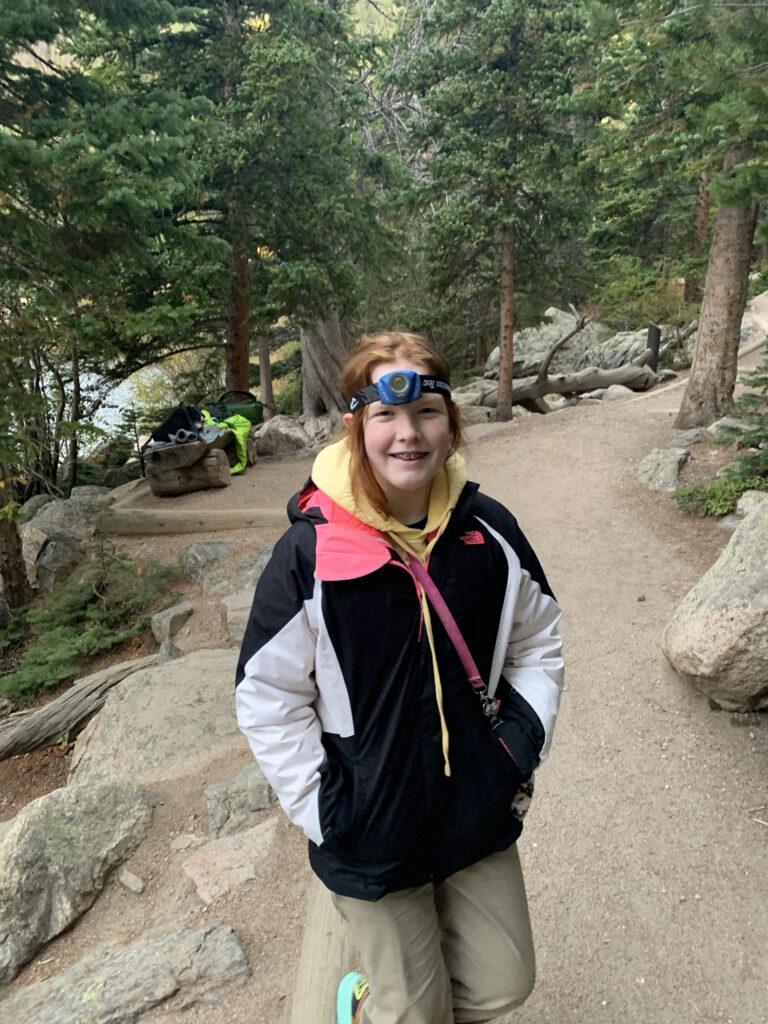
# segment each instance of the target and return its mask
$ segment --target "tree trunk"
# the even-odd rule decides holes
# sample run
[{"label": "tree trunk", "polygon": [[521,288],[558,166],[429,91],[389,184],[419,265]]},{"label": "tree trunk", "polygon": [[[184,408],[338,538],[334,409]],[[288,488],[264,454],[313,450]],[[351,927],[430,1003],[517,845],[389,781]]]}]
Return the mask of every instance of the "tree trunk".
[{"label": "tree trunk", "polygon": [[0,601],[0,621],[7,618],[7,612],[26,606],[32,597],[22,552],[22,547],[16,523],[10,514],[10,509],[7,505],[5,509],[0,509],[0,575],[3,585],[2,597]]},{"label": "tree trunk", "polygon": [[276,407],[274,399],[269,342],[267,336],[262,334],[258,340],[258,346],[260,377],[260,397],[263,407],[265,420],[271,419],[276,414]]},{"label": "tree trunk", "polygon": [[305,420],[311,422],[328,415],[333,426],[348,410],[338,385],[340,375],[348,354],[337,311],[331,308],[323,320],[301,330],[302,354],[302,404]]},{"label": "tree trunk", "polygon": [[[711,198],[709,188],[712,176],[710,171],[703,171],[700,176],[694,225],[696,234],[696,239],[693,246],[693,252],[695,253],[701,250],[706,242],[709,229]],[[684,289],[684,302],[689,303],[699,303],[702,299],[702,290],[700,280],[692,277],[685,280]]]},{"label": "tree trunk", "polygon": [[79,351],[77,341],[73,344],[72,359],[72,423],[75,428],[71,437],[69,451],[68,477],[66,488],[67,496],[71,493],[77,482],[79,449],[78,426],[80,422],[81,410],[81,393],[79,363]]},{"label": "tree trunk", "polygon": [[[732,400],[736,379],[741,323],[745,307],[753,238],[757,215],[757,207],[734,207],[722,206],[718,209],[710,253],[700,320],[691,372],[675,425],[680,428],[708,425],[725,414]],[[724,169],[728,171],[737,158],[735,154],[727,154]]]},{"label": "tree trunk", "polygon": [[514,243],[513,230],[510,224],[504,233],[502,243],[502,257],[500,311],[500,342],[499,385],[496,417],[496,421],[509,421],[512,417],[512,408],[511,395],[513,383],[514,327]]},{"label": "tree trunk", "polygon": [[[250,384],[249,318],[250,314],[249,279],[249,267],[243,232],[238,229],[233,242],[231,291],[227,306],[226,327],[226,389],[248,391]],[[237,217],[237,213],[231,210],[231,215]]]}]

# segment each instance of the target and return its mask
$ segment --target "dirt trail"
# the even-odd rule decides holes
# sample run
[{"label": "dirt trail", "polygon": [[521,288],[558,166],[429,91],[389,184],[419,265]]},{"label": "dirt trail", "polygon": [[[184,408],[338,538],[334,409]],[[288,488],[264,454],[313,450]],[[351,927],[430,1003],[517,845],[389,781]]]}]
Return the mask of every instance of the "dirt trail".
[{"label": "dirt trail", "polygon": [[[652,448],[665,446],[678,433],[672,425],[683,391],[671,386],[617,403],[582,404],[546,417],[470,429],[469,476],[514,510],[540,557],[562,606],[568,670],[562,712],[550,759],[538,774],[537,796],[520,843],[539,958],[535,994],[504,1024],[766,1024],[768,1020],[768,827],[754,820],[768,815],[754,810],[768,803],[768,721],[765,716],[743,716],[711,711],[705,699],[680,682],[660,652],[660,636],[676,603],[707,569],[728,538],[710,522],[683,517],[669,497],[649,492],[635,484],[636,465]],[[278,855],[260,878],[202,911],[168,847],[169,835],[191,828],[203,813],[202,786],[228,776],[248,759],[245,754],[155,795],[163,801],[153,834],[165,833],[138,852],[130,869],[153,874],[146,894],[138,899],[112,885],[80,923],[48,949],[49,966],[28,969],[20,984],[60,969],[106,938],[126,941],[141,929],[176,914],[233,924],[244,942],[255,975],[244,987],[227,990],[213,1006],[142,1017],[149,1024],[287,1024],[301,931],[303,894],[308,880],[303,841],[280,817]],[[262,463],[227,490],[238,503],[280,505],[305,480],[308,462]],[[694,447],[688,476],[704,475],[712,460]],[[240,550],[267,539],[258,530],[231,534]]]}]

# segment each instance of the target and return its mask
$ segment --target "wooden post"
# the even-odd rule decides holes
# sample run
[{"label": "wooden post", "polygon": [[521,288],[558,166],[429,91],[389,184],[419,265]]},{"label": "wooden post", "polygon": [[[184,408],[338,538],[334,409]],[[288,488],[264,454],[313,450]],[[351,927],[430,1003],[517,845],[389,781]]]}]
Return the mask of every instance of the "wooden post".
[{"label": "wooden post", "polygon": [[313,873],[308,895],[306,921],[301,950],[290,1024],[305,1024],[309,1022],[332,1021],[336,1019],[335,1005],[337,988],[342,977],[352,969],[352,952],[345,924],[333,905],[330,892]]}]

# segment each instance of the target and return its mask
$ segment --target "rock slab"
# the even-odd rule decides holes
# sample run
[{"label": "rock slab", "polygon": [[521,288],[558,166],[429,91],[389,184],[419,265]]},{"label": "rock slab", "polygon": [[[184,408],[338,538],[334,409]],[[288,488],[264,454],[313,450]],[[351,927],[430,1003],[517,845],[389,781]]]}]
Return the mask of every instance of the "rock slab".
[{"label": "rock slab", "polygon": [[664,633],[662,649],[675,670],[723,708],[736,711],[752,711],[768,707],[768,506],[764,505],[741,522],[715,564],[686,596],[675,611]]},{"label": "rock slab", "polygon": [[251,970],[235,933],[229,925],[213,925],[198,929],[186,929],[167,935],[149,934],[128,947],[99,947],[75,965],[47,980],[27,987],[1,1005],[3,1024],[126,1024],[133,1024],[142,1014],[173,998],[173,1009],[186,1009],[222,985],[245,981]]},{"label": "rock slab", "polygon": [[32,802],[22,809],[0,836],[0,983],[8,983],[44,945],[70,925],[88,909],[102,888],[107,874],[135,851],[149,828],[152,811],[149,795],[135,782],[109,782],[86,787],[69,787],[56,790]]},{"label": "rock slab", "polygon": [[668,449],[654,449],[643,459],[638,468],[637,477],[639,483],[655,490],[672,492],[678,487],[680,469],[690,457],[689,450],[681,448],[670,448]]},{"label": "rock slab", "polygon": [[254,817],[258,812],[267,808],[275,795],[258,764],[254,763],[245,768],[233,781],[213,784],[207,787],[205,792],[209,821],[209,831],[212,836],[219,837],[232,834],[254,823]]},{"label": "rock slab", "polygon": [[202,649],[167,663],[134,673],[111,690],[101,711],[79,738],[74,751],[71,778],[80,783],[104,777],[131,778],[146,784],[183,777],[201,769],[220,756],[248,745],[238,728],[235,714],[234,681],[238,652],[233,649]]},{"label": "rock slab", "polygon": [[262,872],[262,865],[268,863],[276,837],[276,820],[271,819],[243,832],[213,840],[196,850],[183,864],[183,870],[194,883],[200,899],[207,904],[246,882],[259,877]]}]

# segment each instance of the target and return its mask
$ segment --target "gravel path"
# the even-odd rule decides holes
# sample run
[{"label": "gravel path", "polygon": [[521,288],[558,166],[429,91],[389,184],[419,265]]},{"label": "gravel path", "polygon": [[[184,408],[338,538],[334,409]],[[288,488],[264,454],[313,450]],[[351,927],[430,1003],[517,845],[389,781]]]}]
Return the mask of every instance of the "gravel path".
[{"label": "gravel path", "polygon": [[[660,654],[660,635],[675,605],[714,560],[727,537],[710,522],[685,517],[667,496],[648,492],[634,483],[636,465],[652,448],[665,446],[677,433],[672,422],[683,394],[678,384],[615,403],[582,405],[516,423],[470,428],[470,476],[513,510],[537,551],[563,608],[568,671],[563,706],[550,760],[538,774],[537,796],[520,843],[538,952],[538,983],[533,996],[504,1024],[768,1024],[768,810],[768,719],[712,711],[704,698],[681,683]],[[230,763],[154,795],[163,800],[153,833],[166,832],[140,852],[132,870],[156,873],[142,904],[113,886],[77,926],[50,947],[52,973],[110,936],[123,940],[170,915],[232,923],[243,940],[255,974],[246,985],[226,991],[212,1006],[142,1017],[149,1024],[287,1024],[308,879],[303,842],[278,812],[278,855],[259,880],[201,911],[178,871],[168,871],[168,835],[194,826],[193,814],[201,814],[201,785],[231,775],[241,763]],[[307,461],[260,463],[224,493],[239,504],[281,505],[308,475]],[[231,534],[241,551],[268,538],[257,530]],[[694,447],[688,475],[706,474],[710,457]],[[220,495],[210,491],[198,500],[211,503]],[[33,967],[22,983],[45,973]]]}]

